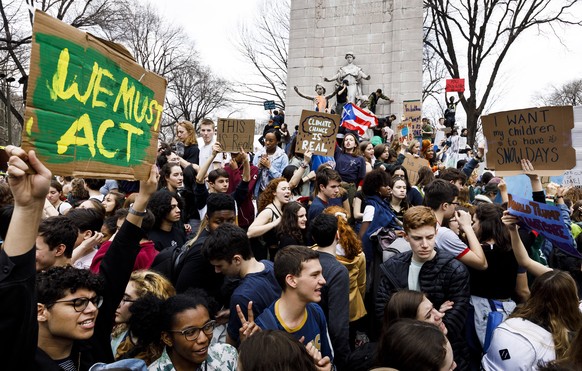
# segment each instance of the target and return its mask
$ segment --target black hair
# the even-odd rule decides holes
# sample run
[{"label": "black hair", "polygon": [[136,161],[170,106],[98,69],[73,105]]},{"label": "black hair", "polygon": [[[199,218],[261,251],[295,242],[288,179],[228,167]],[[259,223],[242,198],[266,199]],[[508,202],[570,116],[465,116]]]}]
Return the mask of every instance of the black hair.
[{"label": "black hair", "polygon": [[167,182],[166,178],[170,176],[173,168],[176,167],[180,168],[181,171],[182,169],[179,163],[170,163],[166,161],[166,162],[161,168],[159,173],[160,175],[158,188],[161,189],[165,187],[167,187]]},{"label": "black hair", "polygon": [[270,129],[272,130],[268,130],[265,134],[264,137],[266,137],[266,135],[270,133],[274,134],[278,143],[281,142],[282,137],[280,131],[275,129]]},{"label": "black hair", "polygon": [[338,220],[334,215],[322,213],[317,216],[311,223],[311,234],[312,238],[317,245],[321,247],[326,247],[330,246],[334,242],[338,229]]},{"label": "black hair", "polygon": [[154,214],[155,220],[153,227],[153,229],[159,228],[166,217],[172,209],[171,205],[172,201],[172,198],[176,199],[178,203],[180,209],[182,209],[182,200],[180,196],[175,192],[171,192],[166,189],[162,189],[155,192],[151,197],[146,208]]},{"label": "black hair", "polygon": [[297,169],[298,169],[297,166],[293,165],[289,165],[285,167],[282,173],[282,175],[286,180],[288,182],[290,181],[294,174]]},{"label": "black hair", "polygon": [[39,226],[38,235],[42,237],[44,241],[48,246],[50,250],[54,250],[58,245],[63,244],[65,245],[64,257],[71,258],[74,246],[79,234],[79,229],[76,224],[72,220],[65,216],[60,215],[56,216],[50,217],[42,221]]},{"label": "black hair", "polygon": [[397,170],[403,170],[403,176],[405,180],[407,186],[407,190],[409,190],[411,187],[408,175],[408,172],[406,168],[402,165],[399,165],[392,167],[389,172],[391,176],[395,176],[394,175]]},{"label": "black hair", "polygon": [[213,319],[216,312],[213,307],[217,304],[212,304],[211,300],[203,290],[199,289],[193,289],[169,298],[161,305],[161,331],[169,331],[173,329],[174,320],[176,315],[190,309],[194,309],[200,306],[204,307],[208,311],[210,319]]},{"label": "black hair", "polygon": [[105,185],[105,179],[104,179],[84,178],[85,185],[90,189],[92,190],[99,191],[99,189]]},{"label": "black hair", "polygon": [[424,187],[424,204],[434,210],[438,210],[443,203],[450,203],[454,201],[455,197],[457,197],[459,192],[456,186],[455,186],[449,182],[442,179],[436,179]]},{"label": "black hair", "polygon": [[113,235],[117,230],[117,221],[118,219],[116,215],[111,215],[113,216],[106,217],[103,223],[103,227],[107,230],[108,235]]},{"label": "black hair", "polygon": [[231,195],[224,193],[212,193],[208,196],[207,203],[207,215],[209,219],[214,212],[226,210],[235,211],[236,207],[235,201]]},{"label": "black hair", "polygon": [[78,208],[70,210],[67,214],[66,217],[74,223],[78,228],[80,232],[84,232],[88,230],[93,231],[100,231],[103,224],[104,217],[97,210],[93,209],[86,209]]},{"label": "black hair", "polygon": [[204,243],[202,251],[207,260],[223,260],[230,263],[235,255],[241,255],[243,260],[249,260],[253,255],[250,245],[250,242],[245,231],[236,225],[228,223],[222,223],[215,231],[208,236]]},{"label": "black hair", "polygon": [[298,202],[294,201],[288,203],[284,206],[283,211],[281,218],[281,222],[279,224],[276,228],[276,235],[280,241],[284,236],[290,236],[295,240],[297,244],[301,244],[305,242],[304,231],[299,228],[298,223],[298,216],[297,214],[301,208],[305,208],[305,206]]},{"label": "black hair", "polygon": [[494,240],[496,247],[509,251],[511,250],[511,241],[508,229],[501,220],[504,210],[500,207],[494,204],[486,203],[478,204],[475,215],[479,221],[479,241],[483,243],[490,240]]},{"label": "black hair", "polygon": [[366,196],[372,196],[377,195],[379,189],[383,186],[387,186],[390,182],[391,178],[389,174],[381,169],[375,169],[367,174],[364,178],[362,186],[362,193]]},{"label": "black hair", "polygon": [[492,173],[490,172],[484,172],[481,176],[481,184],[485,185],[494,177]]},{"label": "black hair", "polygon": [[176,315],[190,309],[195,309],[201,306],[206,309],[209,315],[210,319],[214,319],[214,314],[220,309],[215,301],[207,295],[205,291],[201,289],[188,289],[186,292],[170,297],[166,300],[161,299],[153,294],[147,294],[135,301],[130,308],[132,315],[128,323],[130,331],[139,339],[137,346],[143,349],[148,347],[149,344],[161,345],[161,333],[165,331],[170,331],[174,329],[173,325]]},{"label": "black hair", "polygon": [[78,269],[71,266],[58,266],[49,268],[48,270],[37,273],[36,282],[36,288],[37,302],[47,305],[51,304],[60,299],[66,296],[70,293],[74,293],[79,289],[85,289],[93,291],[100,295],[103,288],[103,281],[101,276],[97,275],[86,269]]},{"label": "black hair", "polygon": [[283,291],[286,291],[286,275],[300,276],[302,269],[302,263],[314,259],[319,259],[319,253],[304,246],[291,245],[286,247],[278,252],[275,257],[274,266],[275,275],[276,279]]}]

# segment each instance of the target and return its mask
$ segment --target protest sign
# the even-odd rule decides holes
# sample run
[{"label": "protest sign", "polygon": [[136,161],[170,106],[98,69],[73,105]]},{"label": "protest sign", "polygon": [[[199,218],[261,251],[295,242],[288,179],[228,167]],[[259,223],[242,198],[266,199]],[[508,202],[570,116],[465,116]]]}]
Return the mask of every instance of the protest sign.
[{"label": "protest sign", "polygon": [[408,143],[414,139],[414,138],[411,127],[411,123],[407,121],[408,122],[402,122],[397,125],[397,129],[396,132],[398,139],[401,144],[406,141]]},{"label": "protest sign", "polygon": [[221,145],[224,152],[240,152],[241,147],[247,152],[253,152],[253,146],[255,126],[255,120],[251,119],[247,120],[227,118],[219,118],[217,125],[217,140]]},{"label": "protest sign", "polygon": [[264,108],[266,110],[271,110],[276,108],[276,105],[274,100],[268,100],[263,102]]},{"label": "protest sign", "polygon": [[411,185],[416,185],[418,178],[418,172],[422,166],[430,167],[429,161],[425,159],[417,157],[409,153],[407,153],[404,160],[402,164],[407,171],[408,178]]},{"label": "protest sign", "polygon": [[410,124],[411,137],[414,139],[422,140],[422,123],[421,110],[422,104],[420,100],[410,100],[403,102],[403,108],[404,118],[403,122],[409,122]]},{"label": "protest sign", "polygon": [[125,48],[110,42],[104,41],[57,20],[37,10],[34,21],[27,103],[22,147],[27,150],[35,149],[39,157],[54,174],[95,178],[126,179],[147,179],[150,169],[156,158],[158,134],[167,84],[165,79],[138,66]]},{"label": "protest sign", "polygon": [[574,170],[569,170],[564,173],[562,184],[563,186],[567,186],[582,187],[582,169],[572,169]]},{"label": "protest sign", "polygon": [[576,163],[576,152],[572,146],[572,137],[571,132],[574,125],[573,107],[544,107],[495,113],[482,117],[483,130],[487,141],[487,146],[489,150],[487,154],[487,167],[495,170],[497,175],[512,175],[522,173],[520,163],[522,159],[529,159],[539,175],[560,175],[566,170],[572,169]]},{"label": "protest sign", "polygon": [[446,80],[446,84],[445,91],[448,92],[464,92],[465,90],[465,79],[448,79]]},{"label": "protest sign", "polygon": [[559,207],[520,198],[509,194],[508,210],[511,215],[518,217],[521,224],[540,233],[547,239],[567,253],[582,257],[574,245],[574,241],[571,235],[568,227],[561,216],[561,211]]},{"label": "protest sign", "polygon": [[565,172],[561,183],[565,186],[569,186],[582,187],[582,106],[573,106],[574,112],[574,127],[572,130],[572,144],[576,151],[576,166],[570,170]]},{"label": "protest sign", "polygon": [[339,128],[341,119],[339,115],[334,115],[321,112],[303,110],[300,120],[299,130],[297,135],[296,148],[296,152],[301,153],[308,151],[318,155],[329,156],[334,156],[336,138]]}]

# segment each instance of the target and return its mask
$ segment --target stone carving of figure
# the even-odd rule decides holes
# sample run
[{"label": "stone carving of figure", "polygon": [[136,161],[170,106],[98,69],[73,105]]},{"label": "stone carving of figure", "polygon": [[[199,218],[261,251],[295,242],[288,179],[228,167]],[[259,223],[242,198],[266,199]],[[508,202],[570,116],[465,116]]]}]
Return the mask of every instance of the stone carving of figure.
[{"label": "stone carving of figure", "polygon": [[345,56],[347,63],[345,66],[340,67],[337,73],[329,79],[325,78],[323,80],[327,82],[336,81],[338,85],[342,85],[342,80],[347,80],[349,84],[347,88],[348,90],[347,102],[355,103],[357,98],[362,97],[361,81],[362,79],[369,80],[370,76],[363,72],[362,68],[353,63],[355,57],[352,52],[348,52]]}]

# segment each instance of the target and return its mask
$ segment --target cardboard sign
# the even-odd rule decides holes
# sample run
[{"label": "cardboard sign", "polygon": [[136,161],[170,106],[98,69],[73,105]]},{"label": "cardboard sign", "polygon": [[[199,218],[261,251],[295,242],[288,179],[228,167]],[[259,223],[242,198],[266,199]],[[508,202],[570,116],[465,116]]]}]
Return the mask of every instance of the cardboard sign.
[{"label": "cardboard sign", "polygon": [[448,92],[464,92],[465,90],[465,79],[448,79],[446,80],[446,84],[445,91]]},{"label": "cardboard sign", "polygon": [[246,120],[226,118],[219,118],[217,124],[217,140],[221,145],[224,152],[240,152],[241,147],[247,152],[253,152],[253,146],[255,126],[255,119]]},{"label": "cardboard sign", "polygon": [[576,164],[576,152],[572,146],[572,139],[571,132],[574,124],[573,107],[546,107],[500,112],[482,117],[483,131],[487,141],[487,168],[495,169],[497,176],[521,174],[521,159],[529,159],[539,175],[560,175],[566,170],[572,169]]},{"label": "cardboard sign", "polygon": [[54,174],[96,178],[124,179],[128,180],[147,179],[150,169],[156,158],[158,134],[167,84],[165,79],[144,69],[135,62],[123,47],[103,41],[36,10],[34,21],[27,103],[23,136],[23,146],[26,150],[35,149],[40,159]]},{"label": "cardboard sign", "polygon": [[411,100],[403,102],[403,112],[404,118],[403,122],[410,122],[410,127],[409,129],[411,132],[409,136],[420,141],[422,140],[422,116],[421,112],[422,104],[420,100]]},{"label": "cardboard sign", "polygon": [[406,140],[409,144],[414,138],[413,133],[411,128],[412,124],[409,122],[402,122],[397,125],[397,129],[396,133],[399,141],[401,144]]},{"label": "cardboard sign", "polygon": [[271,110],[276,108],[276,106],[275,101],[271,100],[267,101],[264,101],[263,105],[265,110]]},{"label": "cardboard sign", "polygon": [[412,186],[416,185],[418,178],[418,172],[421,167],[425,166],[430,168],[430,164],[428,160],[421,158],[414,157],[414,155],[407,153],[404,160],[402,164],[407,171],[409,181]]},{"label": "cardboard sign", "polygon": [[544,237],[552,242],[556,246],[560,248],[564,251],[575,256],[582,257],[574,245],[574,241],[570,232],[569,228],[564,222],[561,216],[561,211],[559,207],[520,198],[509,194],[508,210],[511,215],[518,217],[521,223],[527,227],[541,233]]},{"label": "cardboard sign", "polygon": [[567,186],[582,187],[582,170],[580,169],[572,169],[574,170],[569,170],[565,172],[563,177],[562,184],[563,186]]},{"label": "cardboard sign", "polygon": [[308,150],[315,154],[325,156],[334,156],[336,138],[339,128],[341,119],[339,115],[334,115],[321,112],[303,110],[300,120],[299,130],[297,135],[296,148],[296,152],[300,153],[304,153]]}]

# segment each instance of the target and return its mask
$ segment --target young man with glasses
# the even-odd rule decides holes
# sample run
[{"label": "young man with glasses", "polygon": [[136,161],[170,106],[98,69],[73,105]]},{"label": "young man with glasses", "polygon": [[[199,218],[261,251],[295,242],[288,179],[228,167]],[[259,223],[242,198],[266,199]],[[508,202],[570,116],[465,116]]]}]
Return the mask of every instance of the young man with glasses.
[{"label": "young man with glasses", "polygon": [[155,192],[159,175],[156,167],[152,166],[148,180],[140,182],[140,191],[128,216],[102,262],[99,276],[70,267],[56,267],[35,275],[35,243],[45,198],[50,184],[51,173],[36,157],[33,151],[26,152],[18,147],[7,146],[5,150],[9,156],[8,169],[9,181],[14,198],[14,213],[0,255],[0,357],[4,369],[35,370],[87,370],[96,362],[113,363],[113,356],[110,345],[110,336],[116,309],[122,298],[137,255],[140,249],[139,241],[142,237],[141,224],[149,197]]},{"label": "young man with glasses", "polygon": [[[441,179],[437,179],[424,187],[424,203],[433,210],[437,219],[436,247],[452,254],[460,261],[470,267],[479,270],[483,270],[487,269],[487,261],[480,243],[472,227],[472,220],[471,216],[468,212],[460,210],[456,210],[458,189],[451,183]],[[442,226],[444,220],[449,220],[454,217],[459,224],[459,228],[464,232],[467,239],[468,245],[463,242],[456,233],[446,227]]]}]

